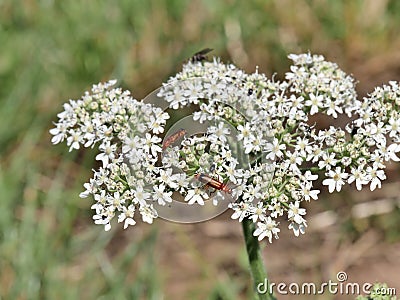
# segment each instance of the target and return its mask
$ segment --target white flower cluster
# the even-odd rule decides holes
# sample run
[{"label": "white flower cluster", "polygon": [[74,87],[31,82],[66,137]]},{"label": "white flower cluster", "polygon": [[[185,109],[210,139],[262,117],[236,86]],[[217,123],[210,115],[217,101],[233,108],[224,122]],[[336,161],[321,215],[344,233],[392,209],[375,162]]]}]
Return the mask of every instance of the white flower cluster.
[{"label": "white flower cluster", "polygon": [[[227,194],[231,195],[232,218],[241,221],[248,217],[258,226],[254,234],[260,240],[267,237],[270,242],[280,233],[279,219],[286,218],[295,235],[305,232],[307,225],[305,218],[306,210],[301,207],[303,201],[317,200],[320,191],[314,187],[319,174],[330,192],[339,191],[346,184],[355,183],[357,190],[367,185],[373,190],[385,179],[385,162],[400,160],[396,154],[400,149],[400,87],[394,82],[376,90],[362,101],[357,99],[354,79],[345,73],[334,63],[326,62],[322,56],[302,54],[288,56],[294,62],[282,83],[257,72],[248,74],[232,65],[222,63],[216,59],[211,62],[188,62],[183,66],[183,70],[163,85],[158,94],[169,103],[169,108],[177,110],[189,106],[197,109],[192,116],[195,122],[212,124],[203,136],[187,136],[179,146],[161,144],[159,134],[163,133],[169,115],[158,108],[132,99],[128,93],[112,87],[114,82],[96,86],[80,100],[64,104],[65,111],[59,114],[59,121],[51,132],[55,144],[67,139],[70,150],[99,144],[100,154],[96,157],[104,163],[85,186],[86,190],[81,196],[94,195],[95,222],[110,228],[110,220],[118,213],[118,222],[125,222],[125,227],[134,224],[134,211],[139,210],[143,220],[150,223],[157,215],[153,202],[163,205],[172,201],[173,193],[180,193],[189,204],[203,204],[212,194],[215,205]],[[317,129],[309,120],[315,113],[335,118],[344,113],[351,119],[344,129],[332,126],[326,129]]]},{"label": "white flower cluster", "polygon": [[[152,185],[160,174],[156,174],[155,167],[159,154],[162,150],[159,144],[161,140],[156,134],[162,133],[169,115],[164,112],[159,108],[140,102],[132,98],[129,92],[113,87],[117,81],[111,81],[104,84],[93,85],[92,93],[86,92],[82,99],[64,104],[64,111],[58,115],[59,120],[55,127],[49,131],[54,136],[52,140],[54,144],[60,143],[66,138],[70,150],[79,149],[81,145],[85,147],[93,147],[97,144],[100,152],[95,159],[102,161],[102,167],[95,171],[92,179],[83,186],[87,189],[79,195],[84,198],[92,194],[96,202],[92,207],[95,211],[94,219],[96,224],[104,224],[106,231],[111,228],[110,221],[118,212],[118,222],[124,222],[124,227],[135,224],[134,214],[137,209],[142,216],[143,221],[150,223],[158,215],[151,202],[151,195],[145,186]],[[172,201],[170,192],[164,191],[165,187],[161,184],[154,187],[154,195],[166,201]]]}]

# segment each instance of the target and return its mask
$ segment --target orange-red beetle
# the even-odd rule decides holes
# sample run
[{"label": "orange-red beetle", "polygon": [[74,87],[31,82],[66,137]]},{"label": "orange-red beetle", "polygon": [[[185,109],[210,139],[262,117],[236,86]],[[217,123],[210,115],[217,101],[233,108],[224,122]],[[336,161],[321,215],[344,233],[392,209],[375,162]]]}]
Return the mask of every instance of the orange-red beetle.
[{"label": "orange-red beetle", "polygon": [[180,138],[184,136],[187,132],[186,130],[181,128],[176,132],[171,135],[164,140],[163,143],[162,149],[164,150],[167,148]]},{"label": "orange-red beetle", "polygon": [[230,194],[232,193],[232,189],[230,189],[227,185],[227,184],[221,182],[203,173],[198,173],[200,174],[196,174],[195,177],[196,179],[210,187],[211,187],[217,190],[221,190],[222,191]]}]

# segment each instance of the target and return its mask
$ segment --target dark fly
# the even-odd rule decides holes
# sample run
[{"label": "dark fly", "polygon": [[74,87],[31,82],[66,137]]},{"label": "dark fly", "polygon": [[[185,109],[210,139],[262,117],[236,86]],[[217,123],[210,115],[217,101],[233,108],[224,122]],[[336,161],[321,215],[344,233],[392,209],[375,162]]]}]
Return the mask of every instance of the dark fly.
[{"label": "dark fly", "polygon": [[206,54],[212,51],[214,49],[208,48],[206,48],[196,53],[191,57],[190,61],[194,63],[196,62],[200,62],[206,60],[207,58]]}]

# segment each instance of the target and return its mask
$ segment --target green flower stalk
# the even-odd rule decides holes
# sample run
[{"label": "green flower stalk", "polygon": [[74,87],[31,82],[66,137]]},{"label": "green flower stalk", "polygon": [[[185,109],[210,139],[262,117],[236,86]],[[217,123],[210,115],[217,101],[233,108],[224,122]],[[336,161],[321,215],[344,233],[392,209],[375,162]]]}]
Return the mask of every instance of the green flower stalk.
[{"label": "green flower stalk", "polygon": [[263,260],[259,243],[254,237],[254,233],[255,227],[253,222],[248,219],[244,219],[242,225],[243,233],[246,247],[246,251],[248,256],[250,268],[252,276],[253,286],[254,295],[259,295],[254,297],[263,300],[274,300],[276,299],[272,293],[267,286],[265,293],[261,293],[258,287],[261,283],[265,283],[268,279],[267,274]]}]

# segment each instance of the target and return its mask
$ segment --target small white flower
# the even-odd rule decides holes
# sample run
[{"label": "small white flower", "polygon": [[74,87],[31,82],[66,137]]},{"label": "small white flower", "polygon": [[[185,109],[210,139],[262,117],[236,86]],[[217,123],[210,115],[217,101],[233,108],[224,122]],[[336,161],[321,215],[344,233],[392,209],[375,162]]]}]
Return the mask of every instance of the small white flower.
[{"label": "small white flower", "polygon": [[390,130],[389,136],[392,137],[393,137],[399,134],[400,132],[400,118],[394,119],[396,118],[391,117],[389,120],[389,124],[387,126],[388,130]]},{"label": "small white flower", "polygon": [[336,158],[335,160],[335,155],[334,153],[326,154],[328,153],[323,153],[322,156],[322,160],[318,162],[318,167],[322,169],[325,168],[327,169],[325,170],[330,170],[332,166],[333,167],[336,166],[337,162]]},{"label": "small white flower", "polygon": [[259,222],[257,223],[257,227],[253,234],[254,236],[258,236],[259,241],[267,237],[269,242],[272,243],[272,238],[278,239],[279,238],[278,234],[280,230],[281,229],[277,228],[278,223],[274,220],[271,219],[271,217],[267,217],[264,221],[265,222]]},{"label": "small white flower", "polygon": [[284,213],[284,208],[282,204],[278,201],[275,199],[274,198],[272,202],[269,206],[268,204],[268,210],[271,211],[271,217],[276,218],[279,216],[282,216]]},{"label": "small white flower", "polygon": [[208,199],[209,197],[207,193],[202,190],[202,188],[195,188],[190,190],[189,190],[187,194],[184,199],[186,201],[188,201],[188,204],[191,205],[197,202],[200,205],[204,205],[204,199]]},{"label": "small white flower", "polygon": [[225,84],[217,79],[215,78],[213,78],[209,81],[211,82],[207,82],[204,84],[204,88],[211,94],[218,93],[225,88]]},{"label": "small white flower", "polygon": [[111,229],[111,224],[109,223],[104,224],[105,228],[104,226],[105,231],[110,231]]},{"label": "small white flower", "polygon": [[157,211],[154,209],[152,204],[148,205],[147,204],[145,205],[141,205],[139,209],[139,211],[142,217],[142,220],[147,223],[152,224],[154,219],[158,217]]},{"label": "small white flower", "polygon": [[324,99],[323,95],[319,95],[317,96],[312,93],[309,96],[310,99],[305,102],[306,107],[307,106],[311,106],[310,115],[312,115],[316,114],[323,105],[323,99]]},{"label": "small white flower", "polygon": [[400,161],[400,158],[395,154],[400,151],[400,145],[395,143],[393,143],[386,148],[381,148],[379,149],[382,153],[384,156],[384,158],[386,161],[391,160],[396,162]]},{"label": "small white flower", "polygon": [[172,170],[173,169],[169,168],[166,170],[162,170],[161,168],[160,172],[159,177],[160,175],[160,181],[164,183],[168,186],[174,189],[178,187],[178,184],[174,181],[179,177],[176,177],[174,173],[174,175],[172,175]]},{"label": "small white flower", "polygon": [[113,210],[122,210],[123,205],[125,202],[125,200],[119,192],[114,192],[113,196],[109,195],[107,196],[107,200],[110,205],[109,207]]},{"label": "small white flower", "polygon": [[318,179],[318,175],[316,174],[312,174],[311,171],[307,170],[304,174],[304,176],[305,180],[309,181],[313,181]]},{"label": "small white flower", "polygon": [[84,188],[86,189],[85,191],[80,193],[79,196],[80,198],[84,198],[88,197],[89,194],[95,194],[98,188],[98,186],[95,180],[94,179],[90,179],[89,183],[84,183]]},{"label": "small white flower", "polygon": [[327,114],[327,115],[331,115],[335,118],[337,118],[338,115],[336,114],[338,113],[342,114],[343,112],[342,108],[340,106],[339,107],[335,101],[331,101],[328,97],[328,99],[326,99],[326,106],[328,107]]},{"label": "small white flower", "polygon": [[161,185],[153,187],[155,194],[153,194],[153,199],[158,202],[159,205],[165,205],[167,201],[168,203],[172,202],[172,197],[171,199],[172,191],[168,192],[164,191],[165,189],[165,187],[162,183]]},{"label": "small white flower", "polygon": [[135,149],[139,148],[143,146],[139,137],[140,136],[132,136],[134,137],[129,137],[125,138],[124,142],[122,146],[122,153],[127,153]]},{"label": "small white flower", "polygon": [[164,127],[166,119],[169,119],[169,114],[167,113],[161,113],[163,114],[159,114],[156,116],[150,116],[150,125],[149,127],[155,135],[156,134],[163,133],[164,131]]},{"label": "small white flower", "polygon": [[129,208],[123,207],[123,211],[118,217],[118,223],[125,221],[124,224],[124,229],[126,229],[129,225],[133,225],[132,226],[136,224],[136,222],[133,218],[134,216],[135,208],[133,205],[129,205]]},{"label": "small white flower", "polygon": [[327,171],[327,176],[331,177],[328,179],[324,179],[322,183],[324,185],[328,185],[328,189],[331,194],[335,189],[339,192],[344,184],[345,184],[344,179],[347,179],[348,175],[348,173],[342,171],[341,167],[336,167],[335,171],[331,170]]},{"label": "small white flower", "polygon": [[277,138],[274,138],[272,142],[273,143],[267,143],[266,146],[266,151],[268,154],[266,157],[266,158],[271,160],[275,160],[275,156],[279,158],[283,156],[283,151],[286,150],[286,145],[282,143],[283,144],[280,144]]},{"label": "small white flower", "polygon": [[183,93],[183,95],[187,98],[189,98],[189,101],[194,104],[197,104],[199,98],[203,98],[204,96],[203,91],[203,87],[200,80],[197,80],[193,81],[187,82],[187,86]]},{"label": "small white flower", "polygon": [[244,190],[244,192],[242,196],[243,200],[245,200],[249,202],[251,202],[256,199],[260,199],[261,196],[260,191],[261,187],[259,185],[253,186],[255,185],[248,185]]},{"label": "small white flower", "polygon": [[237,129],[240,133],[237,136],[238,141],[245,139],[243,138],[248,138],[250,134],[251,130],[250,125],[249,123],[245,123],[245,125],[239,125],[237,128]]},{"label": "small white flower", "polygon": [[231,217],[233,219],[238,219],[240,223],[241,222],[242,222],[244,218],[248,216],[251,212],[251,205],[247,202],[243,202],[245,201],[238,203],[231,203],[230,202],[229,207],[234,210],[234,212]]},{"label": "small white flower", "polygon": [[100,213],[93,216],[93,219],[95,224],[104,225],[104,229],[105,231],[109,231],[111,228],[110,220],[114,217],[114,212],[112,209],[108,208],[107,208]]},{"label": "small white flower", "polygon": [[224,123],[222,122],[221,121],[218,125],[218,127],[211,126],[209,129],[210,136],[209,137],[211,142],[216,142],[219,140],[223,142],[225,142],[227,141],[227,137],[230,133],[230,132],[229,128],[226,128]]},{"label": "small white flower", "polygon": [[297,237],[301,234],[303,234],[305,233],[305,229],[307,226],[307,224],[305,220],[304,221],[302,224],[299,224],[295,222],[291,222],[288,227],[288,228],[293,230],[294,235]]},{"label": "small white flower", "polygon": [[251,213],[249,217],[253,222],[254,223],[255,223],[259,220],[261,221],[265,221],[266,217],[266,208],[262,202],[260,201],[256,207],[252,207],[251,209]]},{"label": "small white flower", "polygon": [[102,144],[99,146],[99,150],[103,152],[101,153],[96,156],[96,160],[101,160],[103,164],[103,168],[107,167],[111,160],[115,159],[115,155],[117,147],[116,145],[111,145],[110,141],[106,141],[106,142]]},{"label": "small white flower", "polygon": [[304,196],[304,200],[309,201],[310,201],[311,197],[313,200],[317,200],[318,199],[318,195],[320,192],[320,190],[311,190],[312,186],[312,184],[306,184],[308,185],[304,185],[302,189],[302,192]]},{"label": "small white flower", "polygon": [[250,135],[249,138],[245,139],[244,145],[245,147],[245,153],[247,154],[253,151],[258,152],[259,150],[260,152],[262,148],[264,143],[262,138],[260,136]]},{"label": "small white flower", "polygon": [[300,156],[305,157],[306,157],[307,151],[306,153],[306,149],[308,149],[309,145],[309,140],[306,138],[297,137],[295,147],[296,152],[298,152]]},{"label": "small white flower", "polygon": [[187,179],[187,178],[186,174],[182,173],[183,174],[178,173],[173,175],[174,179],[172,180],[176,181],[176,183],[177,187],[183,188],[182,189],[187,187],[189,183]]},{"label": "small white flower", "polygon": [[239,171],[235,169],[235,166],[224,166],[226,174],[228,177],[228,179],[231,183],[236,184],[237,182],[237,177],[241,176],[240,171]]},{"label": "small white flower", "polygon": [[364,170],[363,169],[361,165],[360,167],[356,168],[358,169],[352,168],[351,171],[350,175],[348,179],[348,183],[350,184],[355,181],[356,186],[357,190],[361,190],[362,189],[362,185],[364,185],[368,184],[369,181]]},{"label": "small white flower", "polygon": [[288,166],[289,170],[290,170],[296,173],[300,171],[299,170],[298,166],[301,165],[302,161],[303,161],[302,157],[300,157],[298,152],[295,152],[291,153],[290,151],[287,151],[288,161],[287,159],[286,163]]},{"label": "small white flower", "polygon": [[92,209],[97,209],[96,206],[100,206],[101,208],[106,204],[107,200],[107,195],[105,190],[101,190],[100,194],[96,193],[95,195],[94,193],[94,198],[97,203],[91,206]]},{"label": "small white flower", "polygon": [[145,206],[147,204],[146,201],[146,200],[150,198],[151,194],[145,191],[141,185],[137,186],[135,191],[134,193],[134,197],[135,195],[134,201],[140,204],[141,206]]},{"label": "small white flower", "polygon": [[52,143],[55,144],[62,142],[67,135],[67,127],[65,124],[61,123],[55,125],[57,126],[57,127],[50,130],[50,134],[54,135],[51,140]]},{"label": "small white flower", "polygon": [[370,184],[370,190],[373,191],[378,187],[379,188],[381,188],[381,180],[385,180],[386,178],[386,176],[384,170],[380,170],[375,168],[368,167],[366,170],[366,173],[371,183]]},{"label": "small white flower", "polygon": [[293,203],[291,203],[289,204],[288,217],[289,220],[293,220],[294,221],[298,224],[302,224],[304,220],[302,216],[306,214],[306,209],[302,208],[299,207],[300,203],[299,201],[295,201],[294,205]]},{"label": "small white flower", "polygon": [[320,146],[318,145],[314,145],[312,146],[307,148],[308,155],[306,159],[308,161],[312,161],[313,163],[317,162],[321,155],[323,155],[325,152],[322,151]]},{"label": "small white flower", "polygon": [[157,156],[158,151],[159,152],[162,152],[162,148],[158,145],[161,141],[161,140],[162,139],[155,135],[152,136],[151,134],[147,133],[146,132],[145,138],[145,142],[143,146],[144,151],[148,153],[151,149],[151,152],[153,156]]},{"label": "small white flower", "polygon": [[70,135],[67,139],[67,145],[70,146],[69,151],[71,151],[74,149],[78,149],[80,148],[80,144],[83,143],[83,137],[81,132],[80,131],[71,129],[69,132],[69,136]]},{"label": "small white flower", "polygon": [[211,120],[212,119],[212,115],[215,113],[215,109],[211,104],[209,105],[202,103],[200,106],[200,111],[197,111],[193,113],[193,120],[195,121],[199,121],[199,123],[202,123],[207,120]]}]

